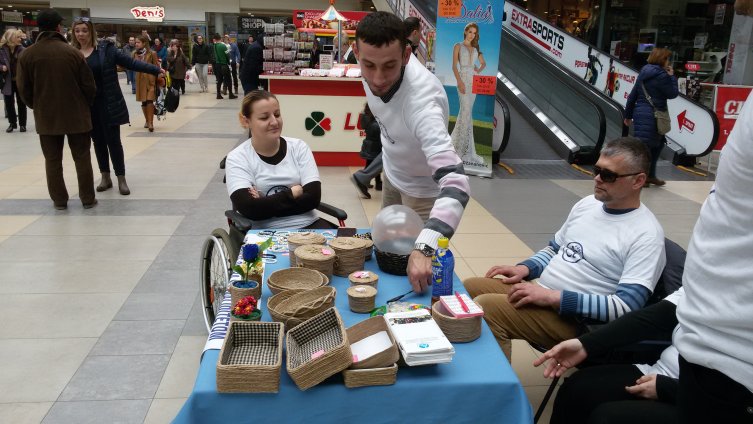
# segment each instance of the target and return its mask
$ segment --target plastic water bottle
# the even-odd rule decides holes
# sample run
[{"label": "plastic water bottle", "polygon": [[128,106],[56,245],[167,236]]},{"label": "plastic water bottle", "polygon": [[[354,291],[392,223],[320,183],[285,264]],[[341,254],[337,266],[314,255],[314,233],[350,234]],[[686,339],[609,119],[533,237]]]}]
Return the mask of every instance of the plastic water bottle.
[{"label": "plastic water bottle", "polygon": [[453,291],[454,265],[455,264],[453,255],[449,248],[449,239],[445,237],[438,238],[438,247],[432,257],[432,297],[431,301],[432,305],[439,300],[439,296],[452,295]]}]

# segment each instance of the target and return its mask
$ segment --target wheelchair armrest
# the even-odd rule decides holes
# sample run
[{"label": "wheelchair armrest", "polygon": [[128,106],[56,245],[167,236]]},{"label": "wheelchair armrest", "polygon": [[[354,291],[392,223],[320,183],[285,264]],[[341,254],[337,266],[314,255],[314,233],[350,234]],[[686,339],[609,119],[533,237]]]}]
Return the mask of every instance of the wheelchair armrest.
[{"label": "wheelchair armrest", "polygon": [[252,221],[238,212],[231,210],[226,210],[225,215],[228,219],[231,225],[244,234],[252,228]]},{"label": "wheelchair armrest", "polygon": [[347,213],[343,210],[323,202],[320,202],[319,206],[316,209],[328,215],[332,216],[336,218],[340,221],[345,221],[347,218]]}]

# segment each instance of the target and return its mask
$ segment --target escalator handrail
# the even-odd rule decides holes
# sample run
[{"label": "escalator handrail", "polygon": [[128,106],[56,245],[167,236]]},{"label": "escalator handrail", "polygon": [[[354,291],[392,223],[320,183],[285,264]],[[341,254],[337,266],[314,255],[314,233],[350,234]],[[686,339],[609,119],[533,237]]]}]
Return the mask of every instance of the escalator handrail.
[{"label": "escalator handrail", "polygon": [[499,103],[502,109],[503,113],[504,130],[501,144],[497,151],[500,154],[505,150],[509,142],[511,121],[509,107],[500,94],[498,89],[494,99]]}]

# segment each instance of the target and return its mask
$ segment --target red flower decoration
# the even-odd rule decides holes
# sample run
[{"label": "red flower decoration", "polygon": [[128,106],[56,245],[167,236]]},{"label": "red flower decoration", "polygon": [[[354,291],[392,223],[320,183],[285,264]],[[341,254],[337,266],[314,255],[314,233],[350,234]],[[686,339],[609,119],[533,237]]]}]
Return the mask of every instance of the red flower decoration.
[{"label": "red flower decoration", "polygon": [[258,302],[254,296],[246,296],[238,301],[232,311],[233,315],[240,317],[250,316],[257,308]]}]

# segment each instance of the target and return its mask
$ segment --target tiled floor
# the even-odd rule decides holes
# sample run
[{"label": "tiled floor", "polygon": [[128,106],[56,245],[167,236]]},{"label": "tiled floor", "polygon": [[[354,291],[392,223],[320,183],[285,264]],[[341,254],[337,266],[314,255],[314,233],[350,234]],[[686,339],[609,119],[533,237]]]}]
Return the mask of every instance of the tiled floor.
[{"label": "tiled floor", "polygon": [[[170,422],[190,392],[206,335],[198,297],[198,260],[202,240],[213,228],[225,226],[223,212],[229,204],[217,163],[239,142],[241,135],[236,116],[239,100],[219,101],[189,85],[189,94],[181,99],[181,110],[156,124],[155,134],[143,131],[140,110],[130,93],[126,94],[134,126],[122,128],[131,196],[124,197],[113,190],[97,194],[100,204],[87,211],[72,197],[67,211],[55,211],[47,195],[42,158],[32,118],[28,132],[0,135],[0,291],[6,306],[0,310],[0,423]],[[508,178],[472,179],[473,197],[451,246],[457,257],[456,271],[462,278],[483,275],[492,264],[515,263],[543,245],[560,225],[573,203],[592,190],[592,182],[573,172],[573,179],[563,180]],[[672,181],[664,188],[652,188],[645,193],[644,202],[657,214],[668,236],[686,247],[694,222],[711,183],[698,177],[696,181]],[[324,200],[347,210],[349,226],[367,227],[381,205],[378,191],[371,200],[360,200],[347,179],[350,168],[321,168]],[[524,343],[514,343],[513,365],[535,407],[549,384],[531,364],[536,354]],[[72,196],[76,190],[72,160],[66,152],[66,179]]]}]

